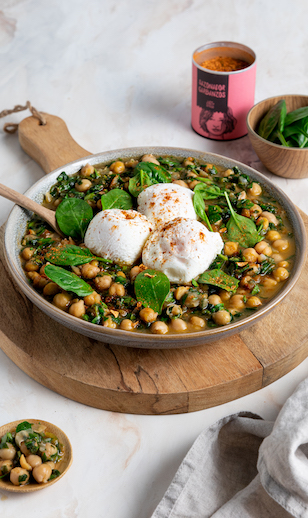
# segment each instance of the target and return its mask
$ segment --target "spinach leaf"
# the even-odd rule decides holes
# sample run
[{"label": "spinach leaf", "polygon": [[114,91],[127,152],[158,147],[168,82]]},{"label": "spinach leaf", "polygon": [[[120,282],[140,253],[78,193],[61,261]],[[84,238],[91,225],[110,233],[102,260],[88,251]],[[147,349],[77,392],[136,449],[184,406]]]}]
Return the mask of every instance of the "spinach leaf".
[{"label": "spinach leaf", "polygon": [[227,193],[225,191],[225,195],[231,214],[231,216],[226,225],[228,233],[229,239],[232,241],[238,242],[243,248],[252,247],[263,238],[259,236],[255,223],[250,219],[246,217],[240,215],[235,212],[232,206]]},{"label": "spinach leaf", "polygon": [[66,265],[73,266],[80,265],[88,263],[94,259],[107,263],[111,263],[113,261],[100,257],[94,256],[91,251],[87,248],[82,248],[78,246],[74,245],[66,245],[59,247],[53,247],[48,250],[45,255],[45,259],[53,264],[62,266]]},{"label": "spinach leaf", "polygon": [[148,175],[150,179],[154,181],[154,183],[170,183],[172,179],[171,175],[166,169],[161,166],[159,166],[150,162],[141,162],[139,163],[138,163],[134,170],[136,174],[141,171],[146,172]]},{"label": "spinach leaf", "polygon": [[227,291],[234,291],[238,288],[239,280],[227,274],[220,269],[214,269],[212,270],[208,270],[201,274],[198,278],[198,283],[208,284],[216,286]]},{"label": "spinach leaf", "polygon": [[286,115],[285,124],[285,126],[287,126],[297,121],[306,117],[308,117],[308,106],[304,106],[306,107],[302,107],[290,112]]},{"label": "spinach leaf", "polygon": [[135,174],[129,181],[129,191],[133,196],[137,197],[142,190],[151,185],[159,183],[169,183],[172,181],[172,177],[170,173],[164,168],[155,164],[148,162],[140,162],[134,169]]},{"label": "spinach leaf", "polygon": [[89,204],[83,200],[75,198],[66,198],[59,204],[56,210],[56,218],[59,228],[64,234],[73,238],[74,239],[83,239],[88,225],[93,217],[93,211]]},{"label": "spinach leaf", "polygon": [[210,231],[213,231],[207,215],[205,210],[205,206],[203,197],[201,192],[197,190],[196,193],[194,190],[193,203],[194,209],[197,215],[204,221],[205,221]]},{"label": "spinach leaf", "polygon": [[224,195],[224,193],[220,188],[219,186],[215,185],[210,185],[210,186],[200,183],[195,185],[194,192],[199,192],[201,193],[204,200],[212,200]]},{"label": "spinach leaf", "polygon": [[286,108],[286,103],[284,99],[282,99],[273,106],[270,109],[262,119],[259,125],[258,131],[259,135],[266,140],[273,131],[277,125],[281,127],[283,122],[285,121],[286,115],[285,116]]},{"label": "spinach leaf", "polygon": [[20,431],[32,429],[32,424],[26,421],[19,423],[16,428],[16,433],[20,432]]},{"label": "spinach leaf", "polygon": [[141,170],[134,177],[130,178],[129,183],[128,189],[132,196],[137,197],[145,188],[159,182],[153,181],[152,181],[148,174],[145,172]]},{"label": "spinach leaf", "polygon": [[163,273],[152,269],[148,269],[138,274],[134,283],[135,294],[138,301],[142,303],[144,307],[149,307],[159,314],[161,313],[164,302],[170,290],[170,282],[167,276]]},{"label": "spinach leaf", "polygon": [[133,205],[132,199],[129,193],[121,189],[112,189],[107,193],[101,196],[102,210],[111,209],[120,209],[127,210],[132,209]]},{"label": "spinach leaf", "polygon": [[70,291],[81,297],[83,297],[93,293],[93,289],[90,285],[73,273],[68,271],[61,267],[47,264],[45,267],[44,271],[47,277],[57,284],[63,289],[67,291]]}]

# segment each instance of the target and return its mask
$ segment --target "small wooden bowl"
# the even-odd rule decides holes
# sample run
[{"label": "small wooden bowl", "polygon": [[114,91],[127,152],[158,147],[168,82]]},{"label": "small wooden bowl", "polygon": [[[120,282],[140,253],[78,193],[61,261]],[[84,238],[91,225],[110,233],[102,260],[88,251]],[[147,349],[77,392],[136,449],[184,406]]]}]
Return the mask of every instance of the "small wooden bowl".
[{"label": "small wooden bowl", "polygon": [[289,148],[276,144],[270,142],[259,136],[256,131],[259,123],[262,118],[274,104],[283,99],[285,99],[288,112],[308,105],[308,96],[298,95],[284,95],[273,97],[263,100],[252,107],[247,116],[247,121],[248,135],[252,145],[261,162],[266,166],[269,171],[279,176],[287,178],[303,178],[308,177],[308,148],[303,149],[295,148]]},{"label": "small wooden bowl", "polygon": [[62,473],[58,477],[46,483],[39,483],[33,482],[20,486],[16,486],[11,483],[9,479],[0,479],[0,490],[4,490],[19,493],[28,493],[40,490],[50,486],[60,480],[68,470],[72,463],[73,458],[72,451],[72,447],[70,441],[62,430],[56,426],[46,421],[35,419],[21,419],[7,424],[0,427],[0,438],[8,432],[14,431],[18,424],[24,421],[27,421],[31,424],[41,424],[46,426],[47,431],[55,435],[64,448],[64,454],[60,462],[56,464],[56,468]]}]

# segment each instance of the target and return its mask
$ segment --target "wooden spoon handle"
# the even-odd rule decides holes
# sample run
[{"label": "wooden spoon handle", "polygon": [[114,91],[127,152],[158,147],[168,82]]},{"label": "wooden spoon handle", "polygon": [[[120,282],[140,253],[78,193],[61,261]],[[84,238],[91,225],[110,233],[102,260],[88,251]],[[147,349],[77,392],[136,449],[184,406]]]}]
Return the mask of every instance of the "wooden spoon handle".
[{"label": "wooden spoon handle", "polygon": [[19,124],[18,129],[19,141],[23,150],[40,165],[46,174],[64,165],[77,159],[82,158],[91,154],[83,148],[77,144],[70,134],[64,121],[59,117],[44,113],[46,121],[46,125],[42,125],[38,119],[32,116],[23,119]]},{"label": "wooden spoon handle", "polygon": [[55,230],[59,233],[57,225],[54,211],[48,209],[36,202],[22,194],[0,183],[0,195],[7,199],[8,199],[20,206],[35,213],[43,219]]}]

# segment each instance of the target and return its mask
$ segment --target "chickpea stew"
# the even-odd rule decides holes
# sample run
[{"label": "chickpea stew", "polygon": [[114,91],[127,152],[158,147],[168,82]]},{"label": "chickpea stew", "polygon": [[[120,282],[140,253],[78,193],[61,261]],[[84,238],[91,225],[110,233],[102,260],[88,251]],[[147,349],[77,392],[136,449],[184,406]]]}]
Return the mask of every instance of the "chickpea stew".
[{"label": "chickpea stew", "polygon": [[32,483],[45,484],[59,477],[61,473],[58,468],[64,455],[64,446],[60,443],[58,438],[41,423],[30,423],[26,420],[17,424],[15,428],[5,433],[0,439],[0,479],[6,480],[15,486],[24,486]]},{"label": "chickpea stew", "polygon": [[[56,183],[45,196],[44,205],[56,211],[56,217],[60,228],[66,237],[62,238],[35,215],[28,223],[26,233],[22,239],[21,262],[26,275],[35,290],[52,304],[73,316],[100,326],[134,332],[145,331],[158,335],[200,331],[210,328],[224,326],[236,320],[244,318],[260,308],[280,290],[289,276],[294,262],[295,246],[291,225],[283,208],[258,182],[252,179],[235,166],[229,169],[192,158],[146,155],[131,159],[117,159],[108,164],[84,165],[76,175],[68,176],[64,171],[59,175]],[[136,211],[138,195],[149,187],[159,183],[181,186],[191,193],[197,219],[208,231],[218,233],[222,240],[222,248],[208,268],[189,282],[172,283],[164,273],[145,266],[140,257],[131,264],[116,262],[93,253],[85,246],[84,239],[89,224],[97,214],[109,210]]]}]

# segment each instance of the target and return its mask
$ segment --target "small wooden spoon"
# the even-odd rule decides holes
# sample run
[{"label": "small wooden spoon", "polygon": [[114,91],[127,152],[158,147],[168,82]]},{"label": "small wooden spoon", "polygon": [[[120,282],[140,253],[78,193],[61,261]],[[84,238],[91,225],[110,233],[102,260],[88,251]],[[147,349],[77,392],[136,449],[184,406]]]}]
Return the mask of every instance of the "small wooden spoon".
[{"label": "small wooden spoon", "polygon": [[50,225],[59,235],[63,236],[62,232],[60,231],[56,221],[55,212],[51,210],[46,208],[22,194],[0,183],[0,195],[9,200],[24,208],[34,212]]},{"label": "small wooden spoon", "polygon": [[19,423],[26,421],[32,424],[41,424],[46,427],[46,431],[51,433],[57,437],[59,441],[63,446],[64,453],[59,463],[56,463],[55,468],[60,471],[60,475],[57,477],[46,483],[36,483],[35,481],[24,485],[16,486],[11,483],[8,477],[0,479],[0,490],[4,490],[19,493],[27,493],[37,491],[46,488],[60,480],[68,470],[71,465],[73,460],[72,447],[68,438],[62,430],[56,426],[46,421],[35,419],[20,419],[20,420],[9,423],[0,427],[0,438],[8,432],[14,431]]}]

